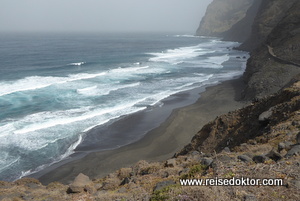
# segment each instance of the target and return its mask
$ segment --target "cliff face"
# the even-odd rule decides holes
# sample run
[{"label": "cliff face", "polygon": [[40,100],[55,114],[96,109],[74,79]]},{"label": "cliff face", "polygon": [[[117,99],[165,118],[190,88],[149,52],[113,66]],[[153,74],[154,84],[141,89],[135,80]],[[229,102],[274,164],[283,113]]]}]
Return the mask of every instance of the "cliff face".
[{"label": "cliff face", "polygon": [[222,34],[223,39],[225,40],[232,41],[243,42],[247,40],[250,36],[252,31],[252,25],[256,15],[260,7],[262,0],[254,0],[252,4],[247,11],[244,18],[239,21],[233,25],[230,29]]},{"label": "cliff face", "polygon": [[[297,0],[291,0],[287,1],[281,0],[263,0],[260,6],[257,14],[252,25],[252,31],[250,37],[242,44],[240,48],[246,50],[250,51],[255,49],[256,48],[262,43],[264,43],[267,38],[274,28],[278,26],[279,23],[286,17],[291,14],[290,11],[291,7],[296,3],[297,3]],[[279,36],[283,37],[283,35]]]},{"label": "cliff face", "polygon": [[[300,2],[297,0],[284,1],[286,0],[264,0],[240,1],[237,5],[235,1],[226,1],[214,0],[208,8],[206,16],[203,19],[197,32],[198,35],[203,35],[223,37],[224,40],[230,40],[244,43],[238,48],[242,50],[250,51],[251,56],[248,61],[246,70],[243,76],[246,86],[242,95],[243,99],[248,100],[256,98],[261,98],[276,92],[284,86],[296,75],[300,72],[300,47],[299,42],[300,38],[300,17],[299,10]],[[231,16],[240,16],[235,18]]]},{"label": "cliff face", "polygon": [[230,29],[235,24],[245,17],[246,13],[248,9],[252,4],[254,0],[214,0],[208,7],[205,15],[201,22],[199,27],[195,35],[214,36],[220,37],[224,33]]},{"label": "cliff face", "polygon": [[284,86],[296,75],[300,73],[300,49],[299,45],[300,37],[300,2],[296,0],[287,2],[283,0],[274,0],[272,1],[264,1],[256,18],[253,25],[253,31],[248,41],[247,41],[239,48],[251,51],[251,56],[248,61],[246,70],[243,76],[246,86],[243,95],[244,99],[248,99],[259,98],[276,92]]}]

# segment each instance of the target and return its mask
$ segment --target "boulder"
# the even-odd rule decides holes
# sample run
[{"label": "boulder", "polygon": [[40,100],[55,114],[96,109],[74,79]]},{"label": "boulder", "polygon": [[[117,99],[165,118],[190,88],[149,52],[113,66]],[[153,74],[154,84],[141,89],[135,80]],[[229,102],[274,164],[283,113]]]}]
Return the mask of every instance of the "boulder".
[{"label": "boulder", "polygon": [[176,165],[176,159],[170,159],[165,162],[165,167],[175,167]]},{"label": "boulder", "polygon": [[272,150],[267,154],[265,155],[275,161],[281,160],[283,157],[277,152],[273,150]]},{"label": "boulder", "polygon": [[258,118],[259,122],[264,122],[262,123],[267,122],[269,122],[271,117],[273,113],[272,108],[268,109],[270,110],[264,112],[259,115],[259,120]]},{"label": "boulder", "polygon": [[287,150],[287,151],[291,149],[293,144],[294,143],[289,142],[289,141],[285,142],[280,142],[278,145],[278,151],[281,152],[283,150]]},{"label": "boulder", "polygon": [[231,151],[229,147],[225,147],[222,151],[223,152],[228,153],[232,152]]},{"label": "boulder", "polygon": [[269,159],[267,156],[263,155],[256,155],[258,156],[254,156],[252,159],[254,162],[259,163],[263,163]]},{"label": "boulder", "polygon": [[299,155],[300,153],[300,144],[296,144],[298,145],[294,145],[288,152],[285,156],[286,158],[291,157],[295,155]]},{"label": "boulder", "polygon": [[252,160],[253,159],[246,155],[239,155],[238,158],[239,159],[244,162],[251,162]]},{"label": "boulder", "polygon": [[201,160],[201,164],[206,166],[210,166],[212,164],[213,160],[212,158],[204,158]]},{"label": "boulder", "polygon": [[89,178],[89,177],[81,173],[80,173],[69,186],[68,190],[66,191],[69,193],[76,193],[87,192],[92,190],[91,187],[93,183]]}]

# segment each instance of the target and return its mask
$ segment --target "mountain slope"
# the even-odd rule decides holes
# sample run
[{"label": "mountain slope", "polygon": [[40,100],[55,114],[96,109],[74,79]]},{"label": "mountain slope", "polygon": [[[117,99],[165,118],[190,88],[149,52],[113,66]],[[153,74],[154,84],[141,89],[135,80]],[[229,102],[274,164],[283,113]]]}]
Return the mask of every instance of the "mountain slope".
[{"label": "mountain slope", "polygon": [[245,17],[246,12],[253,2],[253,0],[214,0],[208,7],[205,15],[201,21],[200,25],[197,31],[196,30],[196,35],[211,36],[215,36],[219,37],[228,30],[235,24]]}]

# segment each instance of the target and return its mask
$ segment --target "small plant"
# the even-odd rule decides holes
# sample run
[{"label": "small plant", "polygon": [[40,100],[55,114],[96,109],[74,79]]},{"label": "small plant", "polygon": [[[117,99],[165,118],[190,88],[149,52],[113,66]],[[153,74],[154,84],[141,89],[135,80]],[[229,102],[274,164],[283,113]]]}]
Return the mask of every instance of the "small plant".
[{"label": "small plant", "polygon": [[170,198],[169,193],[172,188],[176,186],[174,185],[169,185],[171,186],[167,186],[160,190],[158,190],[154,191],[152,198],[151,196],[151,201],[161,201],[168,200]]},{"label": "small plant", "polygon": [[195,165],[191,167],[188,173],[181,176],[181,179],[188,179],[193,178],[198,174],[202,173],[206,168],[207,170],[207,166],[199,164],[197,165]]},{"label": "small plant", "polygon": [[227,172],[225,175],[224,173],[224,178],[231,178],[235,177],[235,173],[234,173],[231,171]]}]

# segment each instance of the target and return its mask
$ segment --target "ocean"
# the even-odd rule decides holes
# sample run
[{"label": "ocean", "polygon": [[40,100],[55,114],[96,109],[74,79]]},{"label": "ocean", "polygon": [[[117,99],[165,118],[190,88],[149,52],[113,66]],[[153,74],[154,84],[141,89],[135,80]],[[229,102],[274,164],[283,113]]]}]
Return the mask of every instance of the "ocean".
[{"label": "ocean", "polygon": [[39,171],[70,156],[78,146],[88,139],[88,132],[95,127],[104,129],[106,125],[138,112],[150,110],[156,107],[163,107],[162,100],[174,94],[185,91],[218,83],[242,75],[249,55],[245,52],[233,50],[239,43],[222,41],[217,38],[197,37],[190,35],[158,34],[120,34],[61,34],[23,33],[7,34],[1,33],[0,38],[0,150],[0,180],[12,181]]}]

